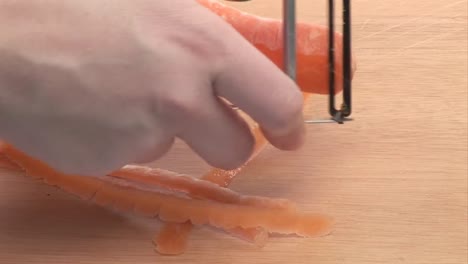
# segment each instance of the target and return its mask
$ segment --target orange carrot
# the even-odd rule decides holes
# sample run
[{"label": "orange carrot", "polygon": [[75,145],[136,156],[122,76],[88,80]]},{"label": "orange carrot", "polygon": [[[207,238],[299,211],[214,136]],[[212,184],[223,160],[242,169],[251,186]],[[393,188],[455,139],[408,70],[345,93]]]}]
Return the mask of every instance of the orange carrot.
[{"label": "orange carrot", "polygon": [[[321,94],[328,94],[328,28],[320,25],[301,22],[297,22],[297,83],[303,92]],[[282,20],[266,18],[244,12],[216,1],[210,0],[196,0],[203,6],[218,15],[227,22],[239,33],[280,68],[283,69],[283,47]],[[343,87],[342,54],[342,35],[336,31],[335,36],[335,89],[336,94],[341,91]],[[356,64],[354,58],[353,61],[351,75],[353,76],[356,69]]]},{"label": "orange carrot", "polygon": [[[206,181],[193,178],[184,175],[174,176],[179,174],[165,170],[148,168],[143,166],[133,166],[130,172],[124,170],[123,174],[116,170],[115,175],[99,177],[106,182],[133,188],[176,195],[178,191],[182,191],[181,197],[185,197],[182,193],[189,193],[197,198],[225,203],[229,203],[243,205],[249,205],[258,207],[282,209],[287,210],[297,210],[296,205],[290,201],[285,199],[270,198],[255,196],[242,195],[229,189],[221,187]],[[67,191],[77,194],[84,199],[89,199],[93,198],[99,201],[101,196],[107,197],[109,195],[104,193],[97,194],[98,189],[94,189],[91,187],[102,187],[102,184],[97,185],[92,181],[74,181],[73,184],[67,183],[66,175],[59,173],[52,175],[48,173],[51,170],[47,170],[47,176],[41,177],[46,180],[58,177],[63,178],[59,186]],[[0,155],[0,167],[17,171],[23,171],[22,167],[5,157],[5,155]],[[3,149],[8,155],[15,155],[12,147],[7,147]],[[129,173],[130,177],[114,177],[117,175],[125,175]],[[148,171],[151,173],[149,178],[145,175]],[[123,208],[131,207],[132,206],[118,205]],[[153,186],[164,188],[162,189],[154,189]],[[36,162],[34,166],[40,165]]]},{"label": "orange carrot", "polygon": [[242,240],[247,241],[254,244],[255,246],[260,248],[265,246],[269,237],[269,235],[268,231],[263,228],[259,227],[255,228],[243,228],[237,227],[226,231],[228,232],[227,233]]},{"label": "orange carrot", "polygon": [[87,197],[97,204],[123,210],[132,210],[136,213],[150,217],[158,217],[164,221],[182,223],[189,221],[195,225],[211,225],[225,230],[229,230],[237,227],[246,228],[262,227],[271,232],[286,234],[296,234],[302,236],[317,236],[327,234],[331,227],[331,220],[326,216],[305,213],[295,210],[287,210],[276,208],[261,208],[249,205],[227,204],[211,201],[186,198],[163,193],[159,193],[137,188],[113,177],[106,176],[99,178],[63,174],[51,168],[42,162],[30,157],[9,145],[3,144],[0,150],[18,164],[30,175],[47,180],[61,178],[61,182],[59,187],[83,198]]},{"label": "orange carrot", "polygon": [[187,247],[188,240],[186,239],[188,235],[192,229],[193,225],[188,221],[182,224],[174,223],[166,223],[158,234],[154,237],[153,242],[155,246],[156,251],[164,255],[178,255],[183,253]]},{"label": "orange carrot", "polygon": [[17,171],[21,170],[21,168],[14,162],[9,159],[8,158],[6,155],[2,154],[0,154],[0,168]]},{"label": "orange carrot", "polygon": [[221,187],[208,181],[198,179],[185,175],[175,173],[167,170],[150,168],[142,166],[132,165],[128,165],[108,175],[118,178],[124,179],[131,182],[168,189],[172,191],[185,193],[194,198],[223,202],[224,203],[231,203],[275,208],[294,209],[295,205],[288,200],[284,199],[274,199],[255,196],[245,196],[226,188]]}]

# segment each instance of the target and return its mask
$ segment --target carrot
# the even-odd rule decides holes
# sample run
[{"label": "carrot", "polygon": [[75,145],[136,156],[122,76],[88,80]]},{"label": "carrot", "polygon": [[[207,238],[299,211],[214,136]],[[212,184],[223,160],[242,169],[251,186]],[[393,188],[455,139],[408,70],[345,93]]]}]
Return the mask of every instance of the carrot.
[{"label": "carrot", "polygon": [[[159,233],[154,237],[153,242],[158,253],[165,255],[178,255],[184,253],[188,245],[188,237],[194,226],[188,221],[181,224],[175,223],[166,223]],[[232,236],[251,243],[260,248],[266,245],[269,234],[264,228],[242,228],[238,227],[233,229],[225,230],[226,233]]]},{"label": "carrot", "polygon": [[2,154],[0,154],[0,168],[6,169],[9,170],[21,170],[21,168],[14,162],[9,159],[8,158],[6,155]]},{"label": "carrot", "polygon": [[222,202],[249,205],[255,205],[263,207],[294,209],[294,204],[287,200],[283,199],[273,199],[254,196],[244,196],[229,189],[221,187],[208,181],[198,179],[185,175],[175,173],[167,170],[150,168],[142,166],[132,165],[127,165],[117,171],[113,172],[109,175],[118,178],[126,180],[130,182],[151,186],[160,187],[176,192],[182,192],[196,198]]},{"label": "carrot", "polygon": [[[328,27],[310,23],[297,22],[297,84],[303,92],[319,94],[328,94]],[[282,24],[282,20],[261,17],[247,13],[213,0],[197,0],[199,4],[218,15],[227,22],[248,41],[280,68],[284,70],[283,61],[283,45]],[[335,36],[335,93],[341,92],[343,87],[342,54],[342,35],[336,31]],[[351,72],[353,78],[356,67],[354,57]]]},{"label": "carrot", "polygon": [[[229,189],[221,187],[207,181],[197,179],[184,175],[180,175],[170,171],[158,169],[154,169],[142,166],[132,166],[130,172],[124,171],[120,174],[120,170],[114,173],[118,175],[124,175],[129,172],[130,177],[115,177],[115,175],[105,176],[98,178],[108,183],[121,185],[130,188],[140,189],[148,191],[159,192],[171,195],[177,195],[181,197],[187,197],[186,193],[201,199],[219,202],[251,206],[289,210],[297,210],[296,205],[290,201],[285,199],[278,199],[256,196],[242,195]],[[97,184],[93,181],[74,181],[72,185],[67,179],[67,175],[56,172],[52,174],[52,169],[43,164],[38,161],[34,161],[24,154],[23,153],[21,159],[14,162],[0,154],[0,166],[7,169],[18,171],[25,170],[19,164],[27,165],[39,173],[30,174],[46,180],[54,179],[58,177],[62,179],[59,186],[65,190],[79,195],[82,199],[89,199],[99,197],[97,193],[98,189],[93,189],[93,187],[103,187],[103,184]],[[12,156],[19,155],[20,152],[4,145],[3,150],[7,156]],[[145,179],[147,172],[150,172],[150,177]],[[30,159],[31,164],[24,160],[26,158]],[[162,189],[154,189],[153,186],[164,188]],[[77,176],[90,178],[87,176]],[[123,209],[127,206],[121,206]],[[40,168],[44,170],[37,170]]]},{"label": "carrot", "polygon": [[153,242],[155,246],[156,251],[164,255],[178,255],[183,253],[187,247],[188,242],[187,238],[193,226],[189,221],[185,221],[187,222],[181,224],[175,223],[166,223],[158,234],[153,238]]},{"label": "carrot", "polygon": [[150,217],[158,217],[164,221],[182,223],[189,221],[195,225],[210,225],[227,230],[238,227],[245,228],[254,228],[261,227],[266,229],[270,232],[285,234],[296,234],[302,236],[315,236],[324,235],[330,232],[331,220],[326,216],[305,213],[295,210],[287,210],[276,208],[262,208],[250,205],[226,204],[204,200],[198,200],[140,189],[125,182],[119,182],[116,178],[107,176],[98,178],[74,175],[66,175],[52,169],[42,162],[30,157],[9,145],[3,144],[1,148],[2,152],[21,166],[27,173],[36,177],[46,179],[60,177],[62,181],[59,187],[81,197],[83,191],[94,202],[102,206],[112,206],[122,210],[132,210],[136,213]]},{"label": "carrot", "polygon": [[226,231],[228,232],[227,233],[242,240],[252,243],[259,248],[264,247],[269,237],[269,235],[268,231],[263,228],[259,227],[255,228],[243,228],[237,227]]}]

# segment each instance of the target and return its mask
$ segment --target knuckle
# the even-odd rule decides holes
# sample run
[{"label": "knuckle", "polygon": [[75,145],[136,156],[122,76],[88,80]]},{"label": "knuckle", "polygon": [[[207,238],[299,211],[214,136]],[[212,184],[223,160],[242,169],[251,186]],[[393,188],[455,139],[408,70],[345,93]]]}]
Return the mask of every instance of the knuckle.
[{"label": "knuckle", "polygon": [[181,118],[187,117],[189,115],[193,115],[199,112],[200,106],[198,102],[198,97],[191,95],[179,93],[170,93],[162,97],[159,105],[159,109],[162,116]]}]

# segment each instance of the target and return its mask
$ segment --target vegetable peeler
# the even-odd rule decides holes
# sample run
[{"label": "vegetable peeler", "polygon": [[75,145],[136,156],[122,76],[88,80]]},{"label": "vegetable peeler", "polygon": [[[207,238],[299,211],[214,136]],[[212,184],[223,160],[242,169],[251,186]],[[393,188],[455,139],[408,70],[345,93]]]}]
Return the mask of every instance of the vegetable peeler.
[{"label": "vegetable peeler", "polygon": [[[342,124],[346,121],[352,120],[350,117],[352,111],[351,96],[351,9],[350,0],[343,0],[343,59],[343,98],[341,106],[338,110],[335,106],[335,61],[334,38],[335,0],[328,0],[328,33],[329,43],[328,47],[329,85],[329,107],[328,111],[331,116],[329,119],[307,120],[304,122],[308,124],[329,123],[335,123]],[[296,0],[283,0],[283,25],[284,71],[292,80],[296,81],[296,68],[297,64],[296,53]],[[238,2],[251,0],[228,0]]]},{"label": "vegetable peeler", "polygon": [[[335,89],[334,85],[335,81],[334,60],[335,56],[334,51],[334,0],[328,0],[328,16],[329,38],[328,55],[329,77],[329,107],[328,111],[331,116],[331,119],[315,120],[308,120],[304,123],[335,123],[342,124],[346,121],[353,120],[349,118],[351,114],[351,35],[350,0],[343,0],[343,89],[343,101],[340,109],[335,108]],[[283,0],[283,25],[284,55],[284,69],[290,78],[296,81],[296,0]]]}]

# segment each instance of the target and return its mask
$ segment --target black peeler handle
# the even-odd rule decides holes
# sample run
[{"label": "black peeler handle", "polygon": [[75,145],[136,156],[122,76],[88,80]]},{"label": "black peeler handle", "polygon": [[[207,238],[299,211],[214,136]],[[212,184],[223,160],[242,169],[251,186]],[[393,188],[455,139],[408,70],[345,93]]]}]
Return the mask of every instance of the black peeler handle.
[{"label": "black peeler handle", "polygon": [[329,113],[336,122],[341,123],[346,120],[346,118],[350,116],[352,111],[351,96],[351,9],[350,0],[343,0],[343,102],[340,109],[336,109],[335,104],[335,76],[334,31],[334,0],[329,0],[329,46],[328,53],[329,75]]}]

